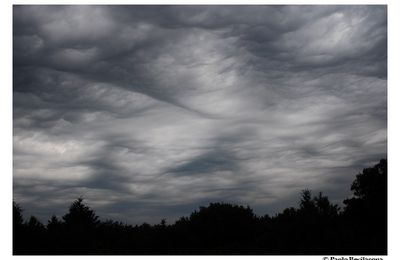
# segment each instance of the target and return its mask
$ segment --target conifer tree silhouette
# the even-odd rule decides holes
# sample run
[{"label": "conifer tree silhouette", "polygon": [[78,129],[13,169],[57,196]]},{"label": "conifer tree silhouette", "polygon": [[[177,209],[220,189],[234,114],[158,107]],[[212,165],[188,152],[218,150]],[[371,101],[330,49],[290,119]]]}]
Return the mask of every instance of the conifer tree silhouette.
[{"label": "conifer tree silhouette", "polygon": [[70,251],[70,253],[79,254],[86,253],[94,253],[96,244],[96,229],[100,223],[99,218],[91,208],[83,203],[83,198],[80,197],[72,203],[69,208],[69,212],[62,217],[64,221],[65,225],[66,235],[66,246]]},{"label": "conifer tree silhouette", "polygon": [[96,227],[100,222],[94,211],[89,207],[84,204],[83,203],[83,198],[80,197],[72,203],[67,214],[63,216],[63,220],[64,220],[67,228],[70,229],[91,229]]}]

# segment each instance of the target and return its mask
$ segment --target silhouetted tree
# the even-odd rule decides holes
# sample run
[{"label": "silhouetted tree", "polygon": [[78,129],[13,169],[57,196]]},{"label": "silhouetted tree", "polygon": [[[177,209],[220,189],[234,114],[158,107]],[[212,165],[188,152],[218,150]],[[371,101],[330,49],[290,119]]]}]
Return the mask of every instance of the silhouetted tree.
[{"label": "silhouetted tree", "polygon": [[24,222],[22,213],[23,211],[21,207],[15,202],[13,202],[13,251],[14,253],[22,251],[22,247],[24,243],[23,238],[24,240],[23,234],[24,230],[24,226],[23,222]]},{"label": "silhouetted tree", "polygon": [[301,194],[300,207],[301,210],[308,211],[314,211],[315,207],[315,206],[312,200],[311,190],[305,189],[307,190],[303,190]]},{"label": "silhouetted tree", "polygon": [[75,254],[90,253],[95,253],[96,241],[95,239],[96,235],[96,229],[100,222],[98,217],[92,209],[83,203],[83,198],[79,198],[75,200],[69,208],[69,212],[62,217],[65,223],[65,227],[66,233],[65,232],[66,240],[65,238],[66,247],[70,252]]},{"label": "silhouetted tree", "polygon": [[354,193],[355,197],[362,199],[369,199],[373,201],[377,199],[381,199],[386,197],[387,183],[387,161],[383,158],[379,163],[372,167],[364,169],[363,172],[357,175],[356,178],[351,187],[351,189]]},{"label": "silhouetted tree", "polygon": [[58,231],[61,227],[63,223],[64,222],[61,222],[55,215],[51,215],[53,216],[48,221],[47,226],[46,226],[49,231]]},{"label": "silhouetted tree", "polygon": [[353,241],[357,246],[359,251],[365,248],[367,248],[369,254],[386,253],[387,247],[387,161],[383,158],[379,163],[372,167],[363,169],[362,173],[359,173],[350,187],[354,194],[352,198],[344,200],[345,207],[344,211],[344,215],[349,222],[349,225],[353,225]]},{"label": "silhouetted tree", "polygon": [[33,231],[42,231],[46,228],[44,226],[36,217],[32,216],[31,216],[27,224],[28,228],[32,230]]},{"label": "silhouetted tree", "polygon": [[73,202],[69,209],[69,211],[65,216],[64,214],[63,219],[68,229],[92,229],[96,227],[99,223],[98,217],[92,209],[84,204],[83,203],[83,198],[79,198]]},{"label": "silhouetted tree", "polygon": [[64,241],[67,239],[67,235],[66,235],[64,222],[56,217],[55,215],[52,215],[48,222],[46,226],[47,232],[47,241],[46,243],[48,248],[47,251],[48,253],[52,253],[56,254],[62,252],[63,248],[66,247],[65,243],[68,243]]},{"label": "silhouetted tree", "polygon": [[318,210],[316,204],[314,199],[313,201],[311,190],[306,189],[301,192],[301,199],[299,205],[300,207],[298,212],[300,216],[304,218],[303,222],[304,221],[312,222],[317,215],[318,214],[316,214]]},{"label": "silhouetted tree", "polygon": [[212,203],[205,207],[200,207],[199,211],[194,211],[188,219],[181,219],[178,223],[178,225],[185,225],[186,232],[181,236],[185,243],[190,243],[193,250],[201,250],[198,248],[203,248],[204,252],[211,253],[234,252],[245,252],[249,244],[253,243],[253,237],[256,227],[257,219],[252,210],[248,206],[246,207],[224,203]]},{"label": "silhouetted tree", "polygon": [[323,192],[319,192],[318,196],[313,198],[315,206],[319,215],[319,216],[326,217],[334,217],[338,216],[340,210],[339,206],[330,202],[327,196],[323,196]]},{"label": "silhouetted tree", "polygon": [[357,175],[355,180],[350,187],[354,194],[353,198],[344,200],[346,214],[354,216],[366,215],[374,215],[374,217],[380,217],[381,220],[386,219],[387,207],[387,161],[382,158],[378,164],[372,167],[364,169],[361,173]]},{"label": "silhouetted tree", "polygon": [[22,211],[23,211],[21,207],[15,202],[13,202],[13,222],[14,228],[17,228],[22,226],[23,224],[23,218]]}]

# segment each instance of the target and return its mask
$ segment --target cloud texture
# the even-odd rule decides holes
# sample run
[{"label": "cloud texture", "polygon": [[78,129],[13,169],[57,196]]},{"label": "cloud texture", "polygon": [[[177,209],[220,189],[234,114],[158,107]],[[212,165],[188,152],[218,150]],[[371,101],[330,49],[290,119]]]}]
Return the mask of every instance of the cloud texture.
[{"label": "cloud texture", "polygon": [[348,195],[351,182],[358,171],[387,155],[387,14],[385,6],[15,6],[13,15],[14,99],[14,198],[30,213],[46,219],[52,214],[63,214],[73,199],[83,195],[99,215],[134,223],[145,221],[157,222],[164,217],[170,220],[190,212],[199,205],[214,201],[224,201],[248,204],[260,214],[273,213],[285,207],[296,204],[299,191],[306,188],[325,191],[337,203]]}]

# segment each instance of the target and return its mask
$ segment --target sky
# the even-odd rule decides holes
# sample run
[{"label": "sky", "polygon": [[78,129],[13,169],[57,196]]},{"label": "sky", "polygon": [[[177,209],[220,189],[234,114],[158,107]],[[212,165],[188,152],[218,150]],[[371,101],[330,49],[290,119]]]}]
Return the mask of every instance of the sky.
[{"label": "sky", "polygon": [[144,222],[157,223],[164,217],[169,223],[208,203],[221,201],[249,205],[259,215],[276,213],[287,207],[297,205],[301,190],[323,191],[336,204],[351,195],[350,186],[356,174],[387,156],[387,6],[298,6],[13,6],[13,197],[24,209],[24,216],[34,215],[45,222],[53,214],[60,216],[66,213],[71,202],[81,195],[102,219],[110,218],[134,224]]}]

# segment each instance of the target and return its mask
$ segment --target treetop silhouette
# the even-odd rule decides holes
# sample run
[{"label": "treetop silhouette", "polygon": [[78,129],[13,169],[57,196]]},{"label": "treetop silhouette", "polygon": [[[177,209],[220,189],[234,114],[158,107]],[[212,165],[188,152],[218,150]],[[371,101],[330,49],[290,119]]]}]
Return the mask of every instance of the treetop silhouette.
[{"label": "treetop silhouette", "polygon": [[83,198],[80,197],[72,203],[67,214],[62,217],[65,222],[65,224],[67,228],[79,229],[87,229],[94,228],[100,223],[99,218],[100,217],[96,216],[95,211],[90,208],[90,207],[83,204]]}]

